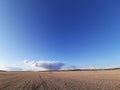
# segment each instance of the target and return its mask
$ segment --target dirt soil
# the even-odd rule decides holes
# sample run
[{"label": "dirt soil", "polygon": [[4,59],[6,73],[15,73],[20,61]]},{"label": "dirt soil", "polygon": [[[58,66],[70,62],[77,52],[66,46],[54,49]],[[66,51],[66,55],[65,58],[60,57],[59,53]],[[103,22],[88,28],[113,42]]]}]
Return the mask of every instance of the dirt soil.
[{"label": "dirt soil", "polygon": [[120,70],[112,70],[108,71],[69,71],[63,72],[65,71],[57,72],[23,72],[0,72],[0,90],[120,90]]}]

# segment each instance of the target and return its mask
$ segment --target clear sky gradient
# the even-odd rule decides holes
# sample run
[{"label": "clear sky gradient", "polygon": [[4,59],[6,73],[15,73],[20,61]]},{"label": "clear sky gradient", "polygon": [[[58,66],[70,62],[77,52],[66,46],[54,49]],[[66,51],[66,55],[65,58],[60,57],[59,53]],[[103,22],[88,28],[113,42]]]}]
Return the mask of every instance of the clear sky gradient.
[{"label": "clear sky gradient", "polygon": [[120,67],[120,0],[0,0],[0,65],[11,66],[20,66],[24,60],[39,60],[58,61],[63,62],[68,65],[77,67],[95,65],[98,67]]}]

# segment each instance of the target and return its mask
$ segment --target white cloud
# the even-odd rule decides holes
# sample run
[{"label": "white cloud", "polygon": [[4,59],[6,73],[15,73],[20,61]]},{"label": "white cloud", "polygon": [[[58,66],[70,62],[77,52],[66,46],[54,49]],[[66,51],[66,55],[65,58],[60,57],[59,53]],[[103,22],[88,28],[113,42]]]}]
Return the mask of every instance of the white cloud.
[{"label": "white cloud", "polygon": [[64,66],[64,63],[56,61],[30,61],[26,60],[23,62],[24,64],[21,63],[19,66],[8,66],[0,65],[0,70],[11,71],[43,71],[54,70],[58,70],[62,69],[62,66]]},{"label": "white cloud", "polygon": [[57,70],[61,69],[62,66],[64,66],[64,63],[56,61],[29,61],[25,60],[24,63],[26,65],[32,69],[41,71],[50,70]]}]

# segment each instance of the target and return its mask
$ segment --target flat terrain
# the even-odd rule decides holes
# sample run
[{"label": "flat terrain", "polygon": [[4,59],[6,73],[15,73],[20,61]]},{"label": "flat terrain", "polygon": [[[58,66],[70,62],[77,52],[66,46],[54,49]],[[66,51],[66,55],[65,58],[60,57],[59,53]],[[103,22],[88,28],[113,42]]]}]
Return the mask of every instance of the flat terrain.
[{"label": "flat terrain", "polygon": [[113,70],[109,71],[71,71],[63,72],[65,71],[57,72],[51,72],[53,73],[47,72],[0,72],[0,90],[120,90],[120,70]]}]

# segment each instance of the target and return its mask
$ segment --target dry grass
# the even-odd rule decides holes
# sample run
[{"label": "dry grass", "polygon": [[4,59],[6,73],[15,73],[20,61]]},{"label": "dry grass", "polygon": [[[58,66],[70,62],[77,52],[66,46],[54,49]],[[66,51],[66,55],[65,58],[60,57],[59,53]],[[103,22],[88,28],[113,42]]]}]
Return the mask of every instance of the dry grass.
[{"label": "dry grass", "polygon": [[98,72],[92,71],[77,71],[59,72],[51,72],[53,73],[45,72],[0,72],[0,90],[120,90],[120,71],[118,70],[111,71],[113,70],[109,71],[96,71]]}]

